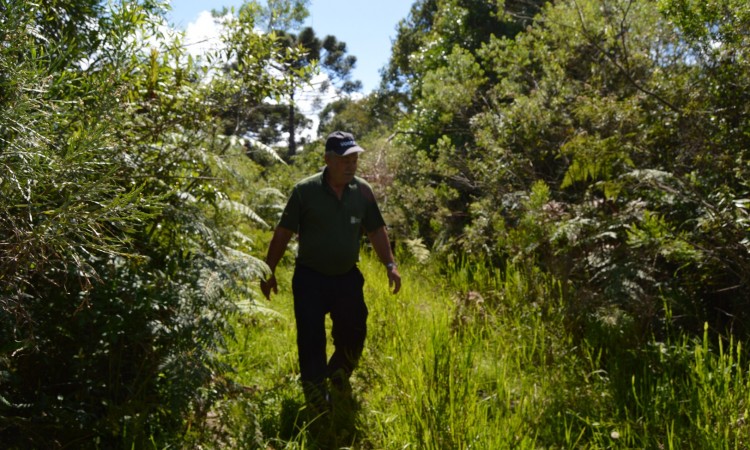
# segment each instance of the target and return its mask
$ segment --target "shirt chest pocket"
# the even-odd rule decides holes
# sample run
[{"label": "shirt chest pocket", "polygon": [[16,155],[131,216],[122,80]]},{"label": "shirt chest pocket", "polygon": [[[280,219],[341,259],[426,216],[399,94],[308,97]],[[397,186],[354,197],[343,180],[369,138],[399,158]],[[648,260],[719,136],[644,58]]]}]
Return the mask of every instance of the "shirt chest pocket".
[{"label": "shirt chest pocket", "polygon": [[346,202],[344,210],[345,210],[344,220],[346,225],[350,227],[357,228],[361,227],[363,223],[365,212],[364,204],[361,202],[354,201]]}]

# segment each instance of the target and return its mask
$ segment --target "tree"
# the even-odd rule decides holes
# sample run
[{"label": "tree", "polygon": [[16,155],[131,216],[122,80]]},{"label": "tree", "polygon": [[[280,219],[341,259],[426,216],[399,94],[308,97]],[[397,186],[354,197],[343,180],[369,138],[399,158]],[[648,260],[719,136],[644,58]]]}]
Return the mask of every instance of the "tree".
[{"label": "tree", "polygon": [[298,29],[309,15],[308,6],[311,0],[267,0],[261,8],[259,16],[259,22],[264,25],[265,31],[269,32],[281,30],[294,30]]},{"label": "tree", "polygon": [[645,337],[664,331],[665,301],[683,329],[700,330],[704,321],[738,330],[746,323],[748,252],[745,244],[746,220],[747,77],[745,36],[748,20],[746,5],[726,0],[709,3],[575,0],[546,5],[528,28],[511,39],[493,31],[481,43],[459,25],[470,20],[458,2],[420,2],[423,20],[401,32],[393,52],[396,71],[409,86],[405,115],[398,127],[399,137],[410,148],[403,157],[394,197],[402,206],[408,229],[416,229],[425,241],[451,250],[478,254],[498,264],[519,263],[557,275],[566,287],[572,321],[584,336],[588,326],[604,318],[623,317],[631,336]]},{"label": "tree", "polygon": [[389,110],[379,109],[377,103],[377,95],[371,95],[362,99],[354,100],[350,98],[343,98],[327,104],[319,114],[320,121],[318,131],[318,135],[325,136],[336,130],[347,130],[354,134],[358,139],[375,132],[387,132],[394,122],[388,120]]},{"label": "tree", "polygon": [[[332,86],[339,92],[349,94],[361,89],[361,82],[351,80],[351,73],[356,64],[356,57],[352,55],[347,55],[346,43],[337,40],[335,36],[328,35],[321,41],[311,27],[306,27],[297,35],[283,31],[277,31],[288,48],[298,48],[301,52],[300,56],[289,68],[294,72],[304,74],[301,80],[301,84],[310,83],[312,72],[302,72],[303,69],[320,67],[327,76],[327,80],[318,87],[319,92],[324,93]],[[289,102],[288,109],[289,113],[287,131],[289,135],[288,144],[288,157],[292,157],[297,153],[296,134],[298,121],[295,100],[296,92],[300,85],[291,86],[288,94]]]},{"label": "tree", "polygon": [[[240,8],[238,19],[240,23],[252,17],[253,25],[264,26],[268,37],[274,42],[275,50],[278,54],[278,61],[271,62],[265,73],[256,75],[265,77],[277,75],[285,84],[283,97],[249,99],[245,96],[237,97],[233,104],[227,104],[217,113],[225,119],[227,132],[240,136],[246,136],[267,145],[280,142],[287,133],[287,155],[290,159],[297,151],[297,131],[311,122],[299,112],[297,97],[301,89],[309,85],[317,72],[322,69],[328,79],[316,87],[319,93],[327,92],[332,86],[338,93],[350,93],[361,89],[361,82],[351,80],[352,71],[356,63],[356,57],[347,54],[346,44],[333,36],[326,36],[322,41],[311,27],[305,27],[297,33],[293,32],[299,27],[308,14],[306,7],[308,1],[274,1],[262,6],[255,2],[247,2]],[[223,74],[229,79],[242,78],[251,84],[253,79],[237,73],[239,68],[237,60],[229,58]],[[236,51],[241,51],[243,38],[234,30],[234,36],[229,39]],[[244,34],[251,33],[250,28],[245,28]]]},{"label": "tree", "polygon": [[259,39],[256,32],[257,20],[264,10],[255,3],[250,1],[241,7],[237,16],[229,19],[224,25],[226,32],[225,38],[226,46],[222,60],[224,61],[220,77],[215,77],[212,82],[212,89],[214,100],[212,104],[213,114],[222,118],[224,133],[262,144],[257,147],[268,149],[267,144],[278,142],[280,135],[280,125],[286,123],[286,107],[281,105],[281,100],[284,94],[295,90],[299,79],[308,77],[312,67],[298,67],[297,62],[303,55],[303,49],[296,47],[288,47],[285,37],[273,32],[265,34],[263,39]]},{"label": "tree", "polygon": [[[429,245],[446,241],[460,233],[468,216],[466,209],[479,193],[473,169],[466,161],[478,156],[472,122],[473,118],[486,108],[486,99],[496,83],[493,72],[486,68],[479,51],[494,37],[511,36],[519,30],[518,21],[529,20],[505,15],[502,3],[484,1],[426,0],[415,3],[409,17],[400,24],[389,65],[383,76],[383,89],[400,103],[399,108],[406,112],[396,131],[399,141],[412,150],[404,154],[404,172],[396,196],[404,205],[404,217],[411,217],[405,228],[416,229]],[[430,194],[416,191],[415,179],[419,181]]]}]

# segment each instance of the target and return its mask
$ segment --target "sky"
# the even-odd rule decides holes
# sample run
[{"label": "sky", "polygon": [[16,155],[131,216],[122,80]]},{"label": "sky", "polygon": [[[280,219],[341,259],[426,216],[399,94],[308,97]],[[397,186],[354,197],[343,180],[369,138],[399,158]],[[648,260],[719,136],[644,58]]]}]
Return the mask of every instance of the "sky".
[{"label": "sky", "polygon": [[[312,0],[309,7],[310,15],[305,24],[313,27],[320,39],[327,35],[334,35],[340,41],[344,41],[347,45],[348,53],[357,57],[357,62],[352,78],[363,82],[363,93],[368,94],[379,85],[380,77],[379,72],[389,59],[392,41],[396,36],[396,26],[401,19],[406,18],[413,2],[408,0]],[[208,12],[212,9],[239,8],[243,0],[171,0],[172,11],[168,14],[168,20],[177,28],[187,32],[186,41],[196,51],[211,43],[205,41],[213,31],[212,21]]]}]

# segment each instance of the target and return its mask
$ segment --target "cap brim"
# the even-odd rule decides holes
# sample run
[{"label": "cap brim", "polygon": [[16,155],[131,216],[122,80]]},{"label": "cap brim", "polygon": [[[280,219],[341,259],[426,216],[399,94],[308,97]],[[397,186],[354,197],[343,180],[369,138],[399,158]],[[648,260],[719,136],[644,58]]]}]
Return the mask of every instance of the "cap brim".
[{"label": "cap brim", "polygon": [[354,146],[349,148],[344,152],[340,154],[340,156],[344,156],[356,153],[359,153],[364,152],[364,149],[358,146]]}]

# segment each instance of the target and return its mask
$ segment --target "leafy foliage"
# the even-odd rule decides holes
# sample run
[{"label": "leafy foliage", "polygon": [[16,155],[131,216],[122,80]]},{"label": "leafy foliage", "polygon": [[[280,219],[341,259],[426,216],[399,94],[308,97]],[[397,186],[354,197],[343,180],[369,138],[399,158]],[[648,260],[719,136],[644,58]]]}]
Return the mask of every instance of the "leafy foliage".
[{"label": "leafy foliage", "polygon": [[[321,133],[340,128],[353,131],[365,149],[360,170],[373,181],[404,260],[442,262],[443,274],[466,276],[458,301],[417,366],[418,378],[397,376],[406,397],[377,399],[385,406],[398,406],[411,419],[369,418],[373,427],[394,432],[372,445],[395,445],[401,431],[427,446],[472,446],[476,437],[495,444],[506,437],[483,434],[504,424],[551,424],[517,445],[613,447],[613,434],[602,431],[601,419],[622,425],[623,446],[653,447],[669,442],[713,445],[716,432],[740,447],[746,444],[743,409],[743,348],[728,333],[747,338],[750,294],[749,42],[750,8],[740,0],[604,0],[536,1],[418,0],[400,26],[380,91],[361,100],[344,99],[328,106],[321,116]],[[317,145],[270,169],[279,130],[298,127],[291,92],[314,72],[316,61],[331,68],[344,92],[356,87],[347,77],[355,61],[337,38],[318,39],[310,28],[291,34],[304,18],[306,1],[248,2],[228,22],[224,50],[202,66],[183,53],[179,40],[159,45],[162,3],[150,1],[110,4],[80,0],[34,4],[12,0],[0,4],[0,379],[0,441],[12,448],[198,446],[216,400],[235,390],[220,354],[232,333],[227,320],[233,311],[258,311],[250,285],[266,268],[255,256],[256,231],[276,222],[286,193],[295,180],[320,168]],[[508,350],[520,367],[535,367],[521,385],[499,385],[494,373],[477,382],[487,361],[501,362],[491,370],[520,370],[496,358],[496,344],[519,337],[530,346],[528,352]],[[260,446],[271,425],[255,415],[268,405],[243,404],[240,409],[258,422],[240,433],[243,441]],[[540,379],[549,394],[514,403]],[[543,377],[559,368],[564,376],[552,381]],[[278,32],[257,34],[258,23]],[[414,365],[414,355],[406,352],[403,364]],[[482,279],[485,266],[497,279]],[[478,391],[493,391],[476,403]],[[389,335],[381,344],[402,342]]]},{"label": "leafy foliage", "polygon": [[608,316],[632,321],[637,343],[666,329],[665,303],[674,312],[670,320],[699,333],[705,320],[719,328],[747,333],[748,263],[746,212],[747,86],[747,7],[739,2],[576,1],[553,2],[543,7],[528,28],[520,30],[511,19],[529,19],[510,2],[493,10],[494,24],[476,29],[496,30],[478,35],[461,27],[470,22],[469,2],[418,2],[396,40],[389,78],[396,93],[407,92],[407,114],[398,124],[398,136],[405,149],[394,187],[395,199],[403,210],[403,227],[435,248],[476,254],[502,265],[510,261],[544,268],[564,282],[571,324],[585,338],[588,329]]},{"label": "leafy foliage", "polygon": [[[140,448],[182,440],[190,421],[201,423],[226,385],[217,355],[229,333],[225,319],[239,301],[254,298],[247,283],[260,277],[266,266],[252,255],[252,230],[267,225],[253,209],[254,196],[246,178],[257,171],[239,140],[226,137],[214,112],[222,91],[262,98],[274,94],[282,82],[267,76],[232,81],[216,76],[211,83],[203,83],[204,71],[182,52],[179,40],[149,49],[147,42],[170,42],[159,35],[161,4],[128,2],[106,8],[71,2],[64,7],[82,13],[66,15],[66,20],[97,21],[97,42],[71,25],[48,30],[44,19],[50,6],[11,1],[4,4],[5,17],[0,23],[0,161],[2,165],[0,213],[0,308],[0,440],[11,448],[107,447]],[[228,42],[229,53],[237,57],[245,75],[264,74],[271,61],[285,64],[272,38],[252,33]]]}]

